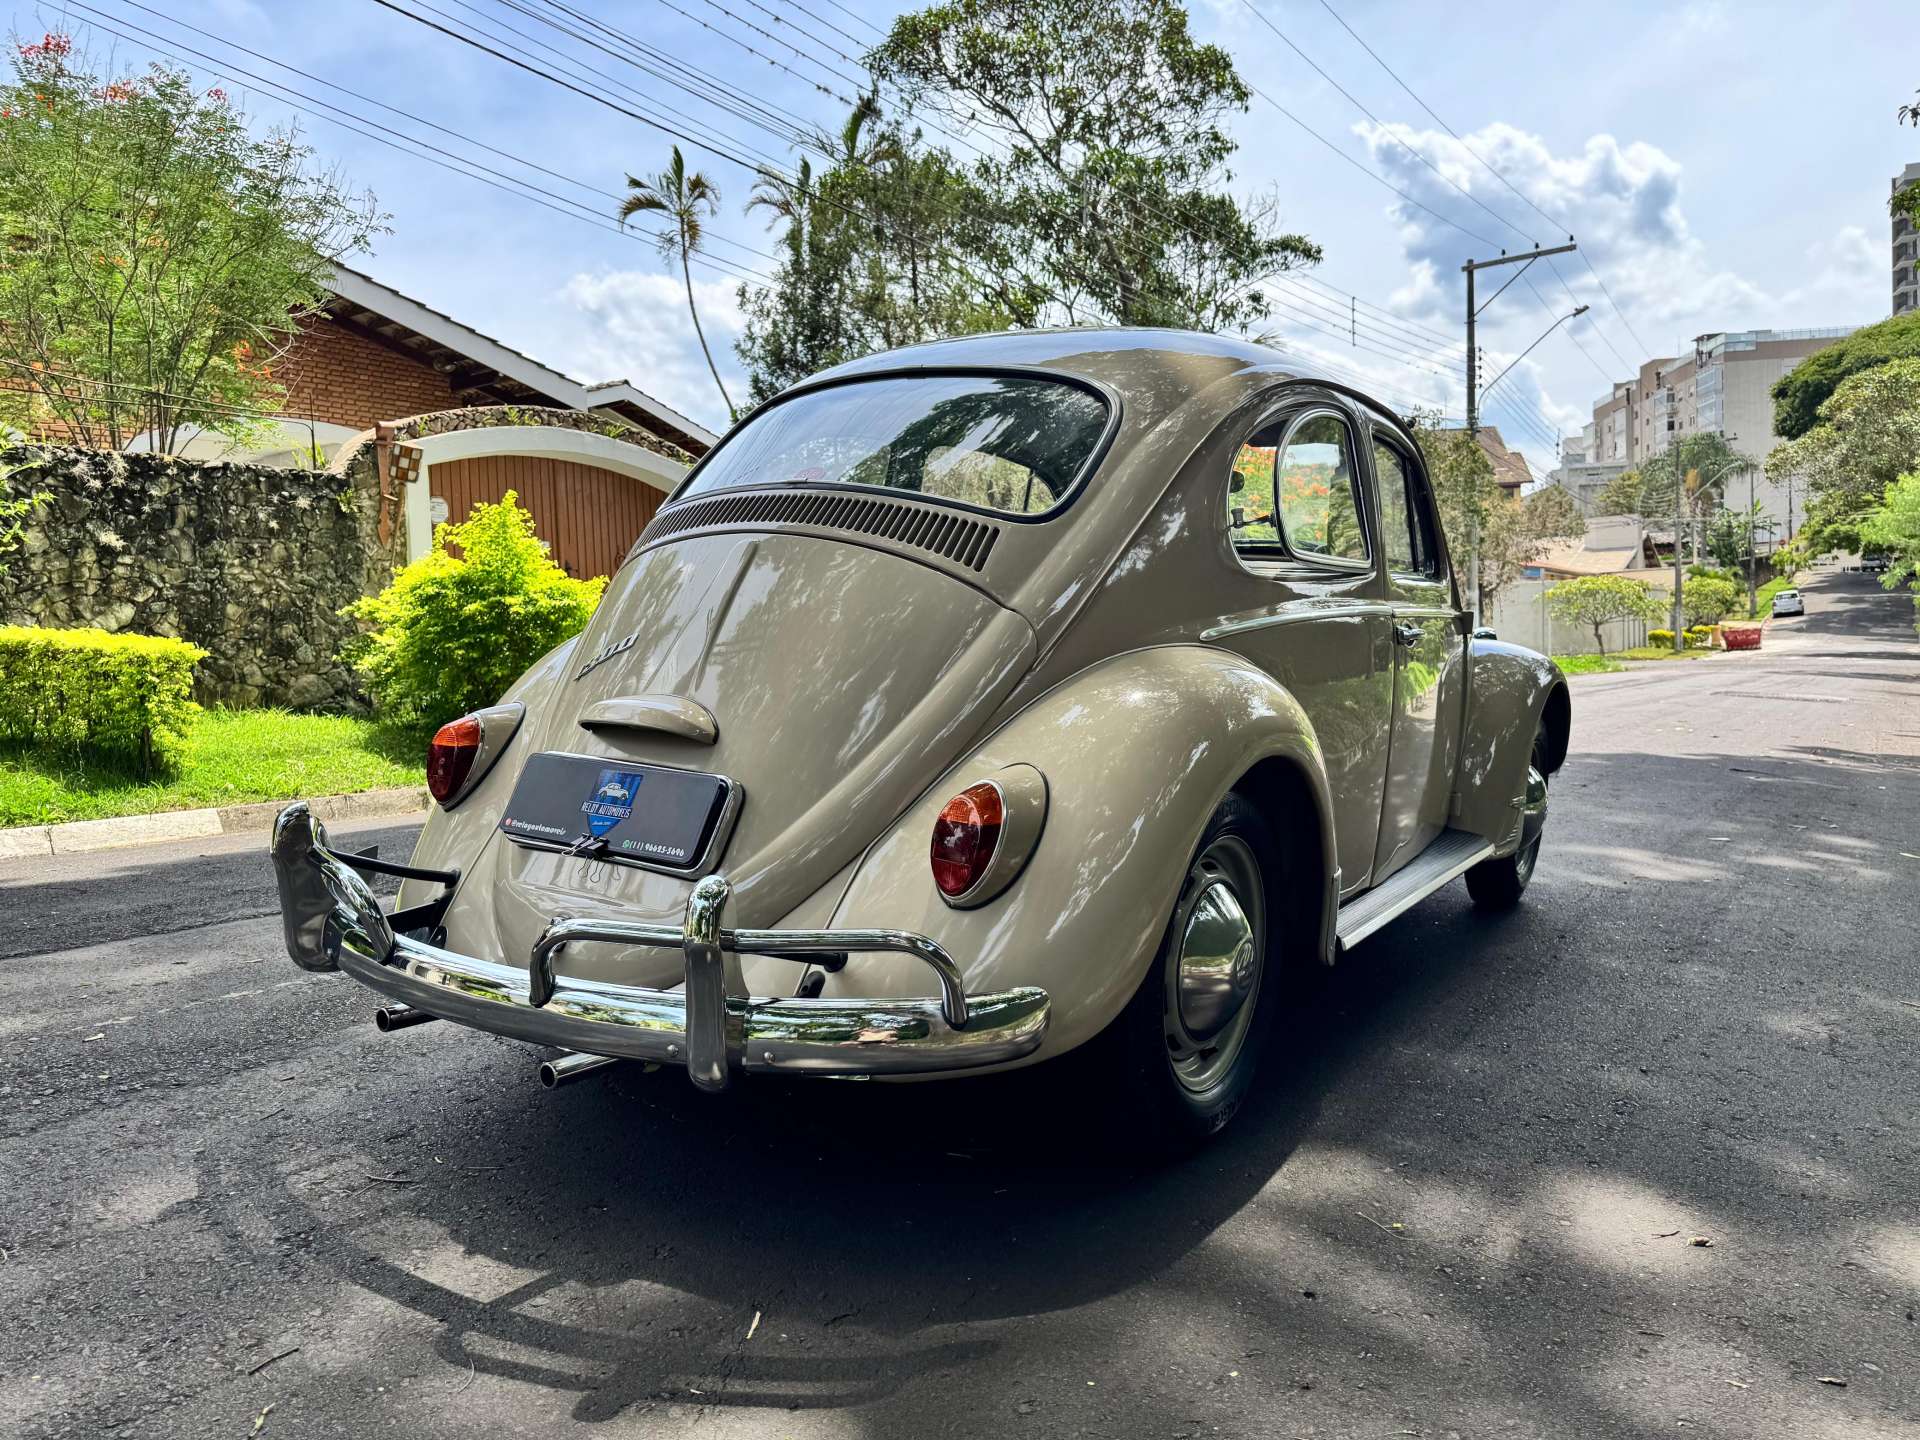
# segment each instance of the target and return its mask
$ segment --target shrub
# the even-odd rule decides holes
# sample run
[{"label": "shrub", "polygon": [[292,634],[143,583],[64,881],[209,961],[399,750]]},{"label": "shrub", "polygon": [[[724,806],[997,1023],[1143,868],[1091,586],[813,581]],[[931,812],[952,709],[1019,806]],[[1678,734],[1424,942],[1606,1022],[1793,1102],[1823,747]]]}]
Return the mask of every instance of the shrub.
[{"label": "shrub", "polygon": [[1703,577],[1687,583],[1683,597],[1685,616],[1689,626],[1716,623],[1738,608],[1744,607],[1745,598],[1742,587],[1731,580],[1714,577]]},{"label": "shrub", "polygon": [[1714,626],[1701,624],[1689,627],[1685,633],[1687,646],[1694,648],[1711,648],[1714,631]]},{"label": "shrub", "polygon": [[478,504],[466,522],[436,526],[431,552],[400,570],[385,591],[347,606],[342,613],[365,623],[369,629],[347,646],[346,656],[367,686],[384,716],[399,725],[424,732],[471,710],[492,704],[535,660],[582,629],[598,601],[607,579],[574,580],[549,559],[531,518],[510,490],[498,504]]},{"label": "shrub", "polygon": [[0,626],[0,735],[19,741],[73,746],[102,756],[133,761],[145,775],[178,760],[198,708],[191,700],[194,669],[207,652],[182,640],[91,629],[66,630]]},{"label": "shrub", "polygon": [[1650,629],[1647,633],[1647,645],[1652,646],[1658,646],[1671,647],[1673,640],[1673,632],[1668,629]]}]

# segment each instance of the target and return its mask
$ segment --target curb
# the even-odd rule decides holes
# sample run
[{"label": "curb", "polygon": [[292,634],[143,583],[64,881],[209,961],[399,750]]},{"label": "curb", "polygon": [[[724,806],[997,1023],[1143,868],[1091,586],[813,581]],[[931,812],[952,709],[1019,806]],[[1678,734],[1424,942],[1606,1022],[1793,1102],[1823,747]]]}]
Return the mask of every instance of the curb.
[{"label": "curb", "polygon": [[[0,829],[0,860],[76,854],[156,843],[264,831],[289,801],[272,801],[55,824]],[[425,787],[402,787],[317,798],[309,802],[314,815],[325,821],[349,821],[413,814],[425,810],[429,799]]]}]

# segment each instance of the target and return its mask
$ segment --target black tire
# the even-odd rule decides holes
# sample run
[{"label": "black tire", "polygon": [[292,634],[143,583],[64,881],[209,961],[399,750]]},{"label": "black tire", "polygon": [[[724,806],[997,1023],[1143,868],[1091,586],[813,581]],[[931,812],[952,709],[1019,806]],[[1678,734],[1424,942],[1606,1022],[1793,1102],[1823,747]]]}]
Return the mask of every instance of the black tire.
[{"label": "black tire", "polygon": [[[1282,910],[1281,853],[1270,825],[1247,798],[1236,792],[1225,797],[1200,837],[1159,949],[1140,986],[1115,1022],[1089,1048],[1118,1140],[1136,1151],[1143,1140],[1164,1153],[1188,1149],[1223,1129],[1244,1102],[1287,986],[1283,938],[1293,933]],[[1182,943],[1200,895],[1224,880],[1237,897],[1245,878],[1229,863],[1208,881],[1202,867],[1216,857],[1237,858],[1242,851],[1256,866],[1257,909],[1243,907],[1255,937],[1249,944],[1252,988],[1212,1045],[1191,1046],[1176,994]]]},{"label": "black tire", "polygon": [[[1491,911],[1505,911],[1517,907],[1535,871],[1544,834],[1544,828],[1533,840],[1510,855],[1480,862],[1466,872],[1465,879],[1470,898],[1477,907]],[[1536,735],[1530,763],[1545,784],[1549,778],[1543,764],[1544,732]]]}]

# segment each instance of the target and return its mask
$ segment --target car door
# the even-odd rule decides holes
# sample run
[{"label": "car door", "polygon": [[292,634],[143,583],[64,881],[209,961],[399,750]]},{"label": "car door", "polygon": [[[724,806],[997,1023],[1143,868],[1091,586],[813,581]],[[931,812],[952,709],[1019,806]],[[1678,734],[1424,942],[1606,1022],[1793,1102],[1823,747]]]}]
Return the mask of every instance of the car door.
[{"label": "car door", "polygon": [[1386,598],[1373,535],[1376,521],[1366,494],[1362,421],[1339,397],[1312,392],[1262,419],[1241,441],[1224,484],[1225,519],[1235,563],[1234,608],[1206,637],[1260,665],[1296,698],[1315,726],[1330,784],[1341,894],[1350,894],[1371,884],[1389,749],[1395,666]]},{"label": "car door", "polygon": [[1447,826],[1459,754],[1466,692],[1465,628],[1435,513],[1431,488],[1417,449],[1392,427],[1372,421],[1369,448],[1395,656],[1391,734],[1377,846],[1371,869],[1376,884],[1417,856]]}]

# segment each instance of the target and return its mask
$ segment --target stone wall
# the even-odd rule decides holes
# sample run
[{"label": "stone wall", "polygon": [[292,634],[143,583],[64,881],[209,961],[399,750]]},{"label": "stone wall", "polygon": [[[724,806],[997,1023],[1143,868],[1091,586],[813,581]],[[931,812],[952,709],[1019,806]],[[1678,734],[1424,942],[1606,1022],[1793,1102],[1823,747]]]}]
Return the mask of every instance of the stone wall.
[{"label": "stone wall", "polygon": [[199,698],[207,702],[342,709],[362,704],[348,673],[333,657],[354,627],[336,613],[343,605],[385,584],[404,555],[404,530],[379,545],[373,476],[305,472],[48,446],[0,448],[0,474],[21,466],[2,484],[14,495],[44,491],[49,497],[28,521],[21,546],[0,559],[0,621],[66,628],[84,626],[185,638],[210,652],[201,667]]}]

